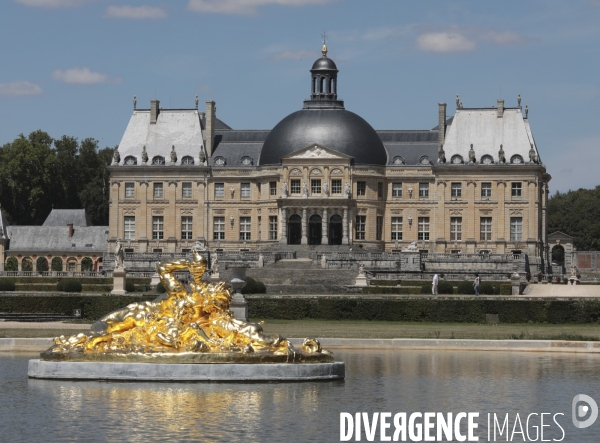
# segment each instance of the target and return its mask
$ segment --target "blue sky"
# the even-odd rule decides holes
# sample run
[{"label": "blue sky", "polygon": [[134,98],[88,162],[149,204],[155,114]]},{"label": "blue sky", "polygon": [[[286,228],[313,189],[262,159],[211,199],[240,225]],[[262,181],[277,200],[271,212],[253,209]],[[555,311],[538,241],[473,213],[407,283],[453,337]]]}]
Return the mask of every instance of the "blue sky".
[{"label": "blue sky", "polygon": [[600,0],[457,1],[453,2],[382,0],[189,0],[126,2],[108,0],[0,0],[0,145],[39,128],[56,138],[65,135],[96,138],[102,147],[118,145],[131,113],[134,93],[140,109],[149,107],[149,101],[156,97],[163,107],[191,108],[198,93],[202,108],[206,99],[217,101],[217,116],[235,129],[269,129],[288,114],[299,109],[310,93],[309,68],[319,55],[322,32],[327,31],[329,55],[340,68],[338,93],[346,108],[361,115],[376,129],[430,129],[437,124],[437,102],[446,102],[451,116],[457,92],[465,107],[493,106],[502,97],[508,106],[515,106],[518,92],[529,107],[529,120],[542,158],[553,178],[550,192],[597,186],[600,163],[600,76]]}]

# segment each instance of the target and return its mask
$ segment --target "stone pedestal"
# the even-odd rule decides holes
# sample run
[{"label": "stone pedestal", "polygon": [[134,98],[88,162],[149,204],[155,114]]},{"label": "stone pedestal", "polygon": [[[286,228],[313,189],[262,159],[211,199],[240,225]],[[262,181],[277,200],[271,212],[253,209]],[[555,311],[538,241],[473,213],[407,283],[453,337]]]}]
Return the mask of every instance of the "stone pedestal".
[{"label": "stone pedestal", "polygon": [[511,280],[512,290],[511,294],[514,295],[520,295],[520,275],[515,271],[511,276]]},{"label": "stone pedestal", "polygon": [[235,292],[232,297],[230,309],[233,312],[234,318],[245,321],[248,321],[248,303],[244,296],[240,291],[246,284],[245,277],[246,279],[246,267],[234,267],[236,268],[231,268],[233,277],[230,283]]},{"label": "stone pedestal", "polygon": [[220,273],[218,272],[214,273],[213,272],[210,276],[210,281],[213,283],[218,283],[220,280]]},{"label": "stone pedestal", "polygon": [[363,274],[359,274],[356,279],[355,282],[355,286],[360,287],[364,287],[368,286],[368,284],[366,276]]},{"label": "stone pedestal", "polygon": [[116,268],[113,272],[113,289],[110,294],[117,295],[126,295],[125,287],[126,277],[126,273],[125,269],[121,268]]},{"label": "stone pedestal", "polygon": [[578,285],[580,284],[580,280],[576,277],[570,277],[568,281],[568,285]]},{"label": "stone pedestal", "polygon": [[156,272],[151,276],[150,288],[156,288],[157,286],[160,282],[160,277],[158,273]]}]

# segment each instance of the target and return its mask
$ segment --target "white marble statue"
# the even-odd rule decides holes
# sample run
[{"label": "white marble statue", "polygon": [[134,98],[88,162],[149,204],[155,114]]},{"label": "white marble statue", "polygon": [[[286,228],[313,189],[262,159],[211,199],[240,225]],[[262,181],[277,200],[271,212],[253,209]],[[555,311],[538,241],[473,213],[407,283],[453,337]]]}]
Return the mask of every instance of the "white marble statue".
[{"label": "white marble statue", "polygon": [[303,192],[303,196],[306,197],[308,196],[308,187],[306,183],[307,182],[303,182],[302,187]]},{"label": "white marble statue", "polygon": [[120,239],[117,239],[114,256],[115,260],[115,269],[123,269],[124,267],[124,248],[122,243]]},{"label": "white marble statue", "polygon": [[346,182],[345,184],[344,195],[349,198],[350,196],[350,192],[351,188],[349,182]]},{"label": "white marble statue", "polygon": [[415,242],[411,242],[409,246],[407,247],[402,248],[402,252],[415,252],[419,250],[418,247],[418,242],[414,241]]},{"label": "white marble statue", "polygon": [[283,182],[281,186],[281,190],[282,196],[283,198],[287,197],[287,183],[285,182]]}]

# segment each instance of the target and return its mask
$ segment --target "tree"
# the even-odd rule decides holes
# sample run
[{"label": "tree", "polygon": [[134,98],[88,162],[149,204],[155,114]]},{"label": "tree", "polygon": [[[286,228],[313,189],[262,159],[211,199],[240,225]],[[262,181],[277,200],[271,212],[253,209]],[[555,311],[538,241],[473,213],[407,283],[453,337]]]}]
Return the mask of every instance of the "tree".
[{"label": "tree", "polygon": [[53,257],[51,263],[51,270],[56,272],[60,272],[63,271],[63,262],[62,258],[58,257]]},{"label": "tree", "polygon": [[16,257],[12,256],[7,258],[5,265],[5,270],[13,272],[18,271],[18,261]]},{"label": "tree", "polygon": [[81,262],[81,271],[83,272],[92,271],[93,269],[93,263],[92,259],[88,257],[84,257]]},{"label": "tree", "polygon": [[44,257],[38,257],[36,261],[36,272],[47,272],[48,270],[48,262],[46,258]]}]

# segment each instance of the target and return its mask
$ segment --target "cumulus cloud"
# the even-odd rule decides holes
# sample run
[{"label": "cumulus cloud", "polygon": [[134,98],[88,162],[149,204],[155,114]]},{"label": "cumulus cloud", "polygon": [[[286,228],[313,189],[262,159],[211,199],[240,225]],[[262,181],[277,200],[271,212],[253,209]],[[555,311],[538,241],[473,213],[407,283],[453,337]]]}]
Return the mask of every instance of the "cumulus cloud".
[{"label": "cumulus cloud", "polygon": [[472,51],[476,49],[476,42],[457,32],[433,32],[420,35],[416,40],[417,48],[422,51],[443,53],[454,52]]},{"label": "cumulus cloud", "polygon": [[108,81],[108,76],[109,75],[91,71],[88,67],[76,67],[63,71],[58,69],[53,72],[52,76],[55,80],[70,84],[86,84],[104,83]]},{"label": "cumulus cloud", "polygon": [[312,59],[318,57],[319,55],[316,51],[304,50],[292,51],[286,50],[273,54],[271,57],[272,60],[300,60],[308,58]]},{"label": "cumulus cloud", "polygon": [[330,3],[338,0],[189,0],[188,9],[200,13],[218,13],[227,14],[250,15],[256,14],[260,6],[274,5],[287,6],[300,6],[320,4]]},{"label": "cumulus cloud", "polygon": [[20,96],[37,95],[42,93],[42,89],[36,84],[26,81],[16,81],[9,83],[0,83],[0,96]]},{"label": "cumulus cloud", "polygon": [[107,7],[106,12],[106,17],[113,18],[138,19],[158,19],[167,17],[166,11],[159,7],[147,6],[148,5],[136,6],[130,6],[126,5],[122,6],[116,6],[112,5]]},{"label": "cumulus cloud", "polygon": [[79,6],[87,2],[89,0],[14,0],[18,3],[26,6],[35,7],[53,8],[70,7]]}]

